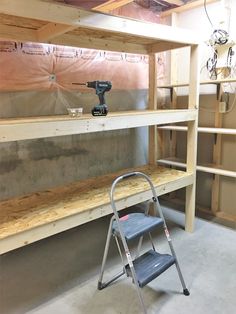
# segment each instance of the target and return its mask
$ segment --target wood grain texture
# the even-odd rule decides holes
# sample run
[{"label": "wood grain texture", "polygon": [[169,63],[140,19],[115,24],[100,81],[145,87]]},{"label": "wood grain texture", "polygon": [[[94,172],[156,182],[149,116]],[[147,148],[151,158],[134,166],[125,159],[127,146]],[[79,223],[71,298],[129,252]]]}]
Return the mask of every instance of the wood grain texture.
[{"label": "wood grain texture", "polygon": [[159,124],[180,122],[187,121],[193,121],[196,117],[196,110],[188,110],[182,109],[180,110],[139,110],[109,113],[106,117],[94,117],[89,114],[82,115],[81,117],[73,118],[63,115],[47,117],[40,117],[8,119],[0,119],[0,142],[7,142],[11,141],[49,137],[60,136],[75,134],[81,134],[104,131],[123,129],[139,127]]},{"label": "wood grain texture", "polygon": [[[25,27],[24,32],[28,29],[32,31],[41,29],[47,23],[62,24],[75,28],[80,32],[89,33],[92,39],[96,38],[105,41],[110,40],[116,42],[117,51],[121,51],[119,47],[121,43],[134,43],[141,46],[142,53],[151,46],[158,50],[173,49],[181,46],[198,44],[200,39],[197,34],[185,29],[173,28],[163,25],[135,20],[106,14],[83,10],[79,8],[54,2],[35,0],[28,1],[24,0],[0,0],[0,14],[3,14],[8,19],[0,20],[0,25],[10,25],[19,27],[19,31],[17,35],[17,40],[19,40],[20,29]],[[77,42],[70,45],[87,49],[88,43],[85,39],[89,35],[84,35],[84,46],[83,45],[83,40],[79,46]],[[97,46],[95,41],[93,49],[101,49],[101,41]],[[76,35],[76,31],[72,31],[71,35]],[[15,40],[13,32],[11,40]],[[143,49],[143,44],[146,44],[146,49]],[[46,35],[45,42],[48,40]],[[60,29],[59,34],[63,31]],[[61,37],[61,45],[63,41]],[[134,53],[136,53],[136,47]]]},{"label": "wood grain texture", "polygon": [[[113,180],[118,176],[134,169],[123,170],[97,178],[86,179],[69,185],[48,190],[43,192],[39,192],[24,196],[0,202],[0,240],[27,230],[31,230],[39,226],[60,220],[66,217],[85,212],[90,212],[96,208],[102,209],[102,207],[109,204],[109,191]],[[151,177],[155,186],[166,185],[170,184],[177,180],[186,177],[186,172],[160,167],[152,166],[142,166],[144,167],[134,168],[138,171],[142,171]],[[120,183],[116,190],[115,197],[116,200],[126,199],[130,197],[149,190],[148,182],[141,178],[130,178]],[[136,202],[139,203],[139,197]]]}]

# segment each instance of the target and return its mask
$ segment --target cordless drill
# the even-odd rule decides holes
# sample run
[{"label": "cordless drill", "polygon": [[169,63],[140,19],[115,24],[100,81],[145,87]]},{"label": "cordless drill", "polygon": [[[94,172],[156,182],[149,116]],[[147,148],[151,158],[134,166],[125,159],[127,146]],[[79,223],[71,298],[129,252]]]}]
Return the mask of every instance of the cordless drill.
[{"label": "cordless drill", "polygon": [[110,91],[112,87],[112,83],[109,81],[90,81],[92,82],[82,83],[73,83],[71,84],[80,85],[84,85],[88,87],[89,88],[94,88],[96,92],[96,96],[97,94],[99,98],[99,104],[94,107],[91,112],[93,116],[106,116],[108,112],[108,108],[105,102],[105,95],[104,97],[105,92]]}]

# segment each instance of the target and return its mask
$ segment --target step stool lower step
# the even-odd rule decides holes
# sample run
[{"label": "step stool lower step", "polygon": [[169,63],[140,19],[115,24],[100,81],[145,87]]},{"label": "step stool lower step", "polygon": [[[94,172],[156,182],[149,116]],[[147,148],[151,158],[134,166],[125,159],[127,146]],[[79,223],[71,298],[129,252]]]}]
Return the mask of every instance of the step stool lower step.
[{"label": "step stool lower step", "polygon": [[[145,253],[133,261],[134,267],[139,285],[142,288],[161,274],[175,263],[175,258],[172,256],[168,254],[161,254],[153,250],[149,250],[149,251]],[[132,277],[132,276],[129,264],[128,263],[125,267],[127,272],[127,275]]]}]

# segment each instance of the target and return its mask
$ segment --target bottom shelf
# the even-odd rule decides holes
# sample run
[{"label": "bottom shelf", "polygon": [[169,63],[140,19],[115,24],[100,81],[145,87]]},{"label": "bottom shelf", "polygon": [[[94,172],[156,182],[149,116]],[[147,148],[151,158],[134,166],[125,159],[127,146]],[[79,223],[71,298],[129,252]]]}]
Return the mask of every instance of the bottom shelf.
[{"label": "bottom shelf", "polygon": [[[193,183],[193,174],[182,171],[154,166],[144,166],[136,168],[128,169],[99,177],[84,180],[61,187],[51,189],[43,192],[39,192],[24,196],[0,202],[0,254],[1,254],[44,238],[104,216],[112,212],[109,199],[109,192],[113,179],[120,175],[130,171],[141,171],[150,176],[155,186],[158,195],[162,195],[187,186]],[[147,182],[142,178],[134,177],[123,181],[117,186],[115,194],[117,209],[120,210],[147,200],[152,196]]]}]

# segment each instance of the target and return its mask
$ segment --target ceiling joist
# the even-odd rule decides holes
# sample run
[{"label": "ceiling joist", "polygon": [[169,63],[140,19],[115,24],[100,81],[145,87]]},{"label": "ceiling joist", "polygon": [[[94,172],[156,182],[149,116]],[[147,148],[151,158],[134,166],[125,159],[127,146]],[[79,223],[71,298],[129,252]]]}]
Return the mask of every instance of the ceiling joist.
[{"label": "ceiling joist", "polygon": [[94,10],[106,13],[107,12],[109,12],[115,9],[119,8],[132,2],[134,1],[132,0],[111,0],[93,8],[93,10]]},{"label": "ceiling joist", "polygon": [[[173,13],[179,13],[196,8],[204,5],[204,0],[196,0],[198,1],[191,2],[186,4],[173,9],[168,10],[161,13],[161,17],[165,17],[171,15]],[[220,1],[222,0],[206,0],[206,4],[208,4]]]},{"label": "ceiling joist", "polygon": [[[77,27],[78,26],[69,26],[64,24],[54,23],[48,23],[48,24],[44,26],[40,29],[37,32],[38,36],[38,40],[42,42],[46,40],[47,41],[71,31]],[[112,10],[123,6],[133,1],[134,0],[111,0],[106,2],[101,5],[95,7],[92,9],[98,11],[103,12],[108,12]]]},{"label": "ceiling joist", "polygon": [[172,5],[176,5],[179,6],[184,5],[184,2],[181,0],[163,0],[166,2]]},{"label": "ceiling joist", "polygon": [[147,50],[145,46],[140,45],[133,43],[128,43],[121,41],[118,47],[117,42],[108,39],[106,40],[104,39],[94,38],[90,36],[79,36],[71,34],[62,34],[58,37],[54,36],[50,39],[45,40],[45,35],[43,40],[39,39],[38,31],[36,30],[29,29],[17,27],[15,26],[1,25],[0,30],[0,38],[3,40],[29,42],[45,42],[53,44],[63,45],[68,46],[81,47],[91,49],[95,49],[93,48],[104,50],[136,53],[147,54]]}]

